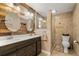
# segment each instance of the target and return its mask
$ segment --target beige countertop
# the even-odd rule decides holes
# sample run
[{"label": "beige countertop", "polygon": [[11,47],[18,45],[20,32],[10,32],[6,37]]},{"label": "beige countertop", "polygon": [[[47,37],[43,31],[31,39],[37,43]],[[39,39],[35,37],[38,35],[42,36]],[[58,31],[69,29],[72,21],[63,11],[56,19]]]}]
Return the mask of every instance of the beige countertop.
[{"label": "beige countertop", "polygon": [[26,34],[24,35],[19,35],[7,36],[1,36],[0,39],[0,47],[3,46],[14,43],[22,41],[31,39],[36,37],[40,37],[42,35],[37,35],[39,34],[35,35]]}]

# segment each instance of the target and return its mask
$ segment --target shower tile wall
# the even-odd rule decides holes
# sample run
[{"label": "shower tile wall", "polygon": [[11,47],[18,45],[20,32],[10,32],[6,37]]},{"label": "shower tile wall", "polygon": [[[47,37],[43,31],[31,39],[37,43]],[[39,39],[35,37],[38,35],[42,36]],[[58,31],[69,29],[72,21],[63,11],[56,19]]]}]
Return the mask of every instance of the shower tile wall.
[{"label": "shower tile wall", "polygon": [[[73,40],[75,40],[79,41],[79,4],[77,4],[74,11],[73,16]],[[79,55],[79,44],[74,44],[74,48],[75,52]]]},{"label": "shower tile wall", "polygon": [[[62,46],[61,41],[62,43],[62,37],[61,37],[63,33],[69,33],[70,37],[71,35],[70,41],[72,44],[72,12],[68,12],[70,13],[65,13],[59,14],[55,16],[55,43],[56,45],[55,50],[63,52],[62,48],[63,50]],[[72,47],[72,46],[71,45],[71,47]]]}]

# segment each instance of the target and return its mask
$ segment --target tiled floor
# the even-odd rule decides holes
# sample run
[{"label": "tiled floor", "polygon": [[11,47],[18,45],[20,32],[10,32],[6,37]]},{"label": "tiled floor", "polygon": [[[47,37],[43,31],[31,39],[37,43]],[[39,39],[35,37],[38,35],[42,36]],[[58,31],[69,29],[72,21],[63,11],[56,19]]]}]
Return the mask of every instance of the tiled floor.
[{"label": "tiled floor", "polygon": [[[66,53],[61,52],[54,50],[53,51],[51,56],[77,56],[76,53],[71,50],[68,54]],[[46,56],[48,55],[44,53],[40,53],[39,56]]]},{"label": "tiled floor", "polygon": [[52,52],[52,56],[77,56],[77,54],[72,50],[69,51],[69,53],[67,53],[56,51],[55,50]]},{"label": "tiled floor", "polygon": [[37,56],[47,56],[47,54],[46,54],[42,52],[43,53],[41,53]]}]

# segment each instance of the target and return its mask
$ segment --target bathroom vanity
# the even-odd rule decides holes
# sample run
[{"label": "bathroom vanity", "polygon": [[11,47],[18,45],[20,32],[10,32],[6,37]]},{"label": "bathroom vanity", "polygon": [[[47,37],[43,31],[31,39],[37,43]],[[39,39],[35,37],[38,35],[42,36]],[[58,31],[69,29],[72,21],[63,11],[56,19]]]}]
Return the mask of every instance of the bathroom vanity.
[{"label": "bathroom vanity", "polygon": [[41,36],[37,35],[38,36],[28,36],[30,37],[23,35],[18,36],[20,35],[16,36],[13,37],[15,38],[6,40],[5,39],[1,41],[0,42],[0,56],[35,56],[39,54],[40,54],[41,50]]}]

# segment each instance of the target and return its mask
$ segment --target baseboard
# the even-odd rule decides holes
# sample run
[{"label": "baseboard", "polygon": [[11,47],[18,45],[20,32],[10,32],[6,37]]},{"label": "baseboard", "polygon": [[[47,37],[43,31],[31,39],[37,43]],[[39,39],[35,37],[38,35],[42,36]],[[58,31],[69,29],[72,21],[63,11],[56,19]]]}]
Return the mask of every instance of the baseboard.
[{"label": "baseboard", "polygon": [[50,52],[43,50],[41,51],[46,54],[48,56],[52,55],[51,54]]}]

